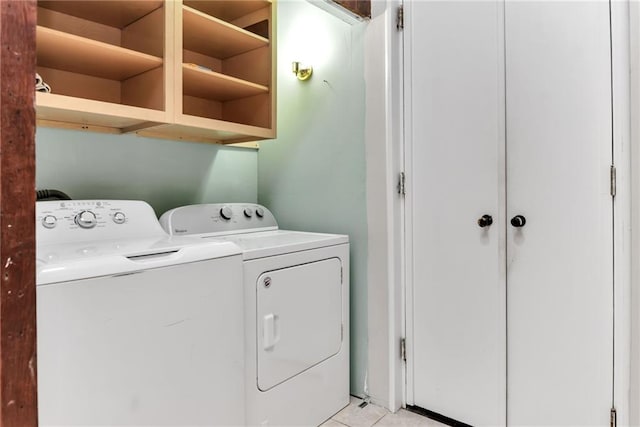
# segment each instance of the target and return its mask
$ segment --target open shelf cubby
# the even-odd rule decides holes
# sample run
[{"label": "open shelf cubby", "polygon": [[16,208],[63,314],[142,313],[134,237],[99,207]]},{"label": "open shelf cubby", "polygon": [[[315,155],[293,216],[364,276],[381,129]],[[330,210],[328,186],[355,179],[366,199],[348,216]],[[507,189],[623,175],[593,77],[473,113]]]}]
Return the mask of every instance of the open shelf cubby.
[{"label": "open shelf cubby", "polygon": [[[273,3],[268,1],[200,1],[185,1],[181,9],[182,47],[183,65],[180,71],[182,78],[182,110],[177,123],[199,123],[198,118],[217,120],[234,124],[269,129],[269,135],[275,135],[274,116],[274,75],[273,70],[272,9]],[[260,24],[262,35],[246,30],[256,28],[256,24]]]},{"label": "open shelf cubby", "polygon": [[[133,113],[124,107],[134,107],[165,112],[164,49],[165,33],[164,29],[165,13],[164,2],[155,0],[141,1],[42,1],[38,2],[38,20],[36,45],[37,55],[37,71],[51,89],[51,94],[37,97],[43,105],[38,104],[39,119],[55,122],[62,122],[83,117],[86,125],[107,126],[113,118]],[[166,119],[166,114],[132,114],[125,120],[112,122],[116,128],[123,123],[131,124],[131,118],[136,116],[153,117],[161,121]],[[91,110],[80,111],[79,115],[70,114],[74,97],[79,101],[100,101],[82,103]]]}]

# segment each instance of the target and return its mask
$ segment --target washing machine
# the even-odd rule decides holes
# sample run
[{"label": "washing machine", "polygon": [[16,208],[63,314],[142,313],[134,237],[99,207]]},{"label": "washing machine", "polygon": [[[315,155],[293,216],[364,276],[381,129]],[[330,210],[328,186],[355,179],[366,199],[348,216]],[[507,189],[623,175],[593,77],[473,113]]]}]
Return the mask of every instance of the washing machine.
[{"label": "washing machine", "polygon": [[170,237],[163,231],[151,207],[142,201],[74,200],[36,203],[38,392],[39,426],[203,426],[244,424],[244,329],[241,250],[233,243]]},{"label": "washing machine", "polygon": [[280,230],[272,213],[263,206],[252,204],[229,203],[185,206],[167,212],[160,217],[161,226],[170,234],[196,236],[206,241],[226,241],[235,243],[243,249],[246,339],[246,417],[248,425],[275,426],[311,426],[321,424],[349,403],[349,236]]}]

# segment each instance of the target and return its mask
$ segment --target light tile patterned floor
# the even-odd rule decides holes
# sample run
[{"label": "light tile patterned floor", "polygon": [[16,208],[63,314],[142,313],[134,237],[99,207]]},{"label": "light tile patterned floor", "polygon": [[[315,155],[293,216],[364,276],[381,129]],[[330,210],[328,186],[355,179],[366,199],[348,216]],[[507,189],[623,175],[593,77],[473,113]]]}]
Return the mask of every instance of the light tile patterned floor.
[{"label": "light tile patterned floor", "polygon": [[320,427],[370,427],[374,426],[379,427],[393,427],[397,426],[406,427],[441,427],[445,425],[433,420],[402,409],[396,413],[392,413],[381,407],[371,404],[360,407],[362,400],[351,396],[351,401],[349,405],[326,422]]}]

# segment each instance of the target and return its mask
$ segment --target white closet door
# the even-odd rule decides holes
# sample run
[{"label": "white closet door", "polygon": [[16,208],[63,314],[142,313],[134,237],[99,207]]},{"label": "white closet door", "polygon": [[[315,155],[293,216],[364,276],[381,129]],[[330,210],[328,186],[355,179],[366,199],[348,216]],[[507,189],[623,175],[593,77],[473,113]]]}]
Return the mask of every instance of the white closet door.
[{"label": "white closet door", "polygon": [[508,423],[513,426],[530,425],[608,425],[612,396],[612,324],[613,314],[612,293],[612,200],[610,194],[609,169],[612,160],[609,7],[606,1],[550,2],[510,2],[506,3],[507,195],[508,219],[520,214],[526,218],[525,227],[517,228],[507,223],[508,391]]},{"label": "white closet door", "polygon": [[[505,425],[505,345],[504,233],[504,94],[502,5],[497,2],[458,2],[405,2],[405,52],[408,72],[406,81],[408,155],[406,160],[409,176],[407,201],[410,229],[408,233],[408,275],[413,278],[408,305],[409,350],[408,403],[475,425]],[[481,228],[476,221],[485,214],[493,216],[493,225]]]}]

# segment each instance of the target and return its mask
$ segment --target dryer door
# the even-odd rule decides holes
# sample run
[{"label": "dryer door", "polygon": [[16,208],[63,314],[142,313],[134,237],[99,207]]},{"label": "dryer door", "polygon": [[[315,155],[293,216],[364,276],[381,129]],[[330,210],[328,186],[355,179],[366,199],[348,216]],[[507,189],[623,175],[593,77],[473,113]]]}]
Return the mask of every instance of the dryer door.
[{"label": "dryer door", "polygon": [[258,389],[265,391],[327,359],[339,352],[342,344],[342,333],[341,262],[337,257],[268,272],[259,275],[257,282],[257,334]]}]

